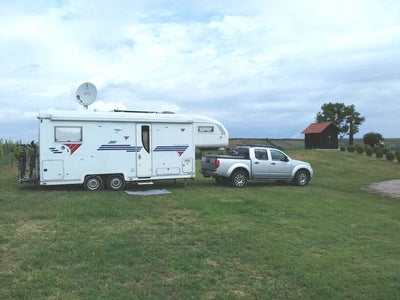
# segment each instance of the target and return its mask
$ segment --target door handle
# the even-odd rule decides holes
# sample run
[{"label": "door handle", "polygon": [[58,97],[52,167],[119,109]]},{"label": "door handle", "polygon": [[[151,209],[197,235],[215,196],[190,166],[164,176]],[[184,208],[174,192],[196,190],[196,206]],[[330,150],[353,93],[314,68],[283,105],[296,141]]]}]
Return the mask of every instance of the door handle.
[{"label": "door handle", "polygon": [[255,164],[259,164],[259,162],[255,162]]},{"label": "door handle", "polygon": [[277,163],[273,162],[272,161],[271,165],[275,165]]},{"label": "door handle", "polygon": [[138,159],[141,159],[141,154],[139,154],[138,157]]}]

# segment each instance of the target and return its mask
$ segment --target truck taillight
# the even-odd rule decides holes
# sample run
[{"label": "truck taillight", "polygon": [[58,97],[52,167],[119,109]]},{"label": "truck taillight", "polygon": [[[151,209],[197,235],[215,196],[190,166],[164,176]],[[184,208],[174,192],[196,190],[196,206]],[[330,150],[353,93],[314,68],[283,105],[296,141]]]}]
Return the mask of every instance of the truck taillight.
[{"label": "truck taillight", "polygon": [[215,162],[215,167],[218,168],[220,164],[220,163],[219,159],[216,159]]}]

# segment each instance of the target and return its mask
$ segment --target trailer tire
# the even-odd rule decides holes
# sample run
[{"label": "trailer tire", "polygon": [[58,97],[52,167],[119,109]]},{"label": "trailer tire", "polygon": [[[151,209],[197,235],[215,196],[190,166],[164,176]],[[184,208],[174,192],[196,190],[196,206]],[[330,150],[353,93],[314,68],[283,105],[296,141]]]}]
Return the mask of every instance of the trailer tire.
[{"label": "trailer tire", "polygon": [[101,177],[96,175],[90,175],[85,178],[84,185],[85,189],[89,191],[97,191],[102,189],[103,187],[103,181]]},{"label": "trailer tire", "polygon": [[107,185],[108,189],[114,191],[118,191],[124,189],[126,184],[125,179],[124,181],[123,176],[116,174],[114,175],[110,175],[108,178]]}]

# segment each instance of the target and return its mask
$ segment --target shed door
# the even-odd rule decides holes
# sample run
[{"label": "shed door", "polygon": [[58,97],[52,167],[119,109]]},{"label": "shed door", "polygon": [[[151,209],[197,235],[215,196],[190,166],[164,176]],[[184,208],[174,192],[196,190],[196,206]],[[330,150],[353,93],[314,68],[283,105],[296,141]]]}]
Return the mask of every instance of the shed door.
[{"label": "shed door", "polygon": [[141,149],[137,153],[137,177],[150,177],[152,173],[152,165],[151,134],[151,124],[137,124],[136,133],[136,141],[137,145],[135,145]]}]

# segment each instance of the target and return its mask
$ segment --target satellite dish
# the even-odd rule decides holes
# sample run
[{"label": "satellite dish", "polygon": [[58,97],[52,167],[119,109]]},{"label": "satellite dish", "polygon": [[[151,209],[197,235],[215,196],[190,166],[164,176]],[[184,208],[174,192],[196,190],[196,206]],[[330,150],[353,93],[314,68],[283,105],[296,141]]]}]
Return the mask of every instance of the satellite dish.
[{"label": "satellite dish", "polygon": [[89,82],[84,82],[86,83],[81,84],[77,90],[76,94],[76,98],[79,104],[83,105],[86,108],[96,100],[97,92],[95,85]]}]

